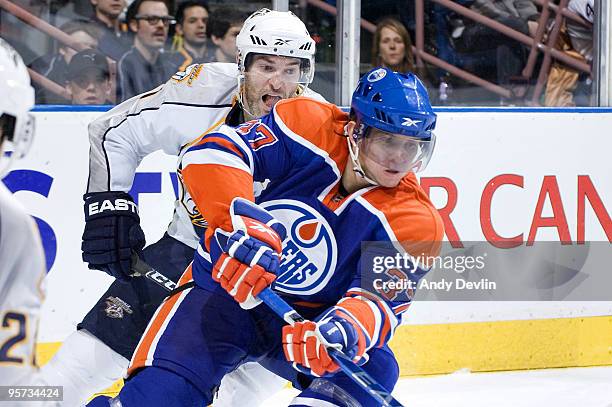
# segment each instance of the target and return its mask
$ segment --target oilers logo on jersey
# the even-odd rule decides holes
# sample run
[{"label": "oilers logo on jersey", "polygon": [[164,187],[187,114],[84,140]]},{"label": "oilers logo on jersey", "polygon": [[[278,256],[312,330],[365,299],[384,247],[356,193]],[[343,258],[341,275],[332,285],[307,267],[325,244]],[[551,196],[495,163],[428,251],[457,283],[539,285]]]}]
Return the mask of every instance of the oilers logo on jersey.
[{"label": "oilers logo on jersey", "polygon": [[332,276],[336,268],[337,256],[337,244],[331,228],[327,221],[316,211],[305,203],[294,200],[273,200],[260,204],[287,227],[288,236],[284,244],[278,276],[274,284],[274,289],[288,294],[303,295],[312,295],[324,288]]}]

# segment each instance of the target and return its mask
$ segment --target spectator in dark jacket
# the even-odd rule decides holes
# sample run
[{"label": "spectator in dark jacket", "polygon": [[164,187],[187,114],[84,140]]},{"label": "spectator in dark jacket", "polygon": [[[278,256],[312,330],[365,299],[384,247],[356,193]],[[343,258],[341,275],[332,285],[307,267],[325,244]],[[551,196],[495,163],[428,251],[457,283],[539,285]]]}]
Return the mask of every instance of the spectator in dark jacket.
[{"label": "spectator in dark jacket", "polygon": [[[519,75],[527,59],[527,49],[520,43],[495,30],[481,24],[472,23],[468,26],[463,33],[458,43],[463,43],[463,47],[466,52],[482,52],[485,58],[473,59],[478,63],[470,70],[480,75],[495,81],[500,84],[508,84],[510,77]],[[538,26],[537,22],[539,15],[537,8],[532,0],[475,0],[470,9],[475,11],[524,34],[534,36]],[[487,50],[492,50],[488,55]]]},{"label": "spectator in dark jacket", "polygon": [[[77,51],[64,44],[58,43],[57,51],[40,57],[33,61],[30,67],[37,72],[60,85],[64,86],[67,79],[67,68],[70,61]],[[60,29],[82,45],[88,48],[96,48],[98,44],[98,40],[100,33],[97,27],[92,25],[86,20],[75,20],[63,24]],[[70,101],[49,91],[41,86],[35,83],[36,99],[36,104],[65,104],[70,103]]]},{"label": "spectator in dark jacket", "polygon": [[75,54],[68,65],[68,72],[67,87],[71,94],[72,98],[71,102],[75,105],[100,105],[109,103],[110,89],[110,79],[109,68],[106,56],[98,51],[92,49],[88,49]]},{"label": "spectator in dark jacket", "polygon": [[129,33],[122,29],[119,17],[126,7],[126,0],[90,0],[93,7],[93,17],[92,21],[101,31],[98,48],[102,52],[113,59],[118,61],[124,53],[128,51],[131,46],[131,39]]},{"label": "spectator in dark jacket", "polygon": [[202,63],[214,61],[214,47],[210,46],[207,34],[207,26],[209,18],[209,11],[207,3],[201,0],[187,0],[180,4],[177,10],[176,17],[177,21],[175,39],[176,51],[172,56],[179,72],[183,70],[190,65],[196,63]]},{"label": "spectator in dark jacket", "polygon": [[170,23],[174,23],[174,18],[169,14],[167,4],[161,0],[135,0],[128,9],[127,17],[130,29],[135,33],[134,44],[130,51],[125,54],[118,62],[119,85],[118,90],[118,101],[122,101],[146,91],[150,90],[165,82],[176,70],[171,58],[163,50],[167,37]]}]

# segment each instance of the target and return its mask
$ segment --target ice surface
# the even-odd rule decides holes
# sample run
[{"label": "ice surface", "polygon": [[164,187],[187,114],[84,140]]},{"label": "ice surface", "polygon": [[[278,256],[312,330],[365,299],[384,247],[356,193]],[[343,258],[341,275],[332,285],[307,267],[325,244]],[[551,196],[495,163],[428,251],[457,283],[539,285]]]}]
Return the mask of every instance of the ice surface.
[{"label": "ice surface", "polygon": [[[612,366],[600,367],[555,369],[484,373],[472,373],[461,371],[447,375],[401,379],[394,391],[394,396],[407,407],[612,407]],[[285,389],[266,402],[266,406],[286,406],[297,393],[294,389]]]}]

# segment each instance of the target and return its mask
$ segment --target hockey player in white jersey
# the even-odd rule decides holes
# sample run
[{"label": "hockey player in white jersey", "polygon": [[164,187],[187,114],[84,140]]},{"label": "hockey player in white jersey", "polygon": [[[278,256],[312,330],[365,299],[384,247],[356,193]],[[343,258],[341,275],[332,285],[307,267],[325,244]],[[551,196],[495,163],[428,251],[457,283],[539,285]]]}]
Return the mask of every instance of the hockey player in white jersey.
[{"label": "hockey player in white jersey", "polygon": [[[143,249],[145,242],[136,206],[129,194],[135,171],[143,157],[159,149],[169,154],[178,155],[190,141],[202,137],[223,123],[235,125],[270,112],[276,101],[301,95],[322,99],[320,95],[306,88],[313,78],[315,45],[303,23],[292,12],[280,12],[263,9],[251,15],[245,22],[236,40],[238,51],[237,64],[217,63],[190,66],[186,71],[177,73],[165,84],[151,91],[127,100],[90,124],[90,171],[85,203],[86,224],[82,242],[83,258],[91,268],[105,271],[118,279],[99,300],[45,368],[50,374],[55,373],[64,386],[65,398],[78,405],[94,393],[107,387],[122,376],[142,333],[156,308],[168,293],[147,279],[132,277],[133,253],[137,253],[148,263],[176,282],[191,260],[200,237],[207,225],[180,181],[173,219],[161,240]],[[251,363],[229,375],[221,385],[215,406],[246,405],[255,406],[282,387],[285,382],[258,365]],[[209,129],[202,136],[202,128]]]},{"label": "hockey player in white jersey", "polygon": [[[43,282],[45,275],[45,259],[39,233],[33,220],[26,212],[0,180],[0,319],[2,326],[0,330],[0,386],[48,386],[49,384],[41,374],[35,362],[35,345],[37,336],[39,312],[44,297]],[[21,58],[13,48],[0,38],[0,131],[0,179],[6,175],[12,161],[25,155],[31,144],[34,128],[34,119],[29,112],[34,103],[34,93],[27,70]],[[56,400],[36,404],[46,406],[60,405]]]}]

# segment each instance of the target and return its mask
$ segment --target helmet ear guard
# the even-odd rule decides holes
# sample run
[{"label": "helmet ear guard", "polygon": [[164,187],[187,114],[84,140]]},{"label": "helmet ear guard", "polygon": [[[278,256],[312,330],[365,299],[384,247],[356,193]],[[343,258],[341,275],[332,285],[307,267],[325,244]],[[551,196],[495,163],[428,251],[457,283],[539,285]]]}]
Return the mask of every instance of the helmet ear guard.
[{"label": "helmet ear guard", "polygon": [[[7,43],[0,38],[0,93],[2,97],[0,101],[0,178],[7,172],[13,160],[25,156],[32,142],[34,130],[34,117],[28,112],[34,106],[34,90],[30,84],[30,78],[26,67],[18,53]],[[5,151],[10,153],[9,157],[5,157]]]}]

